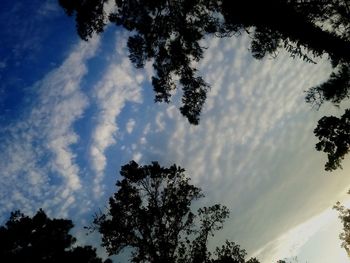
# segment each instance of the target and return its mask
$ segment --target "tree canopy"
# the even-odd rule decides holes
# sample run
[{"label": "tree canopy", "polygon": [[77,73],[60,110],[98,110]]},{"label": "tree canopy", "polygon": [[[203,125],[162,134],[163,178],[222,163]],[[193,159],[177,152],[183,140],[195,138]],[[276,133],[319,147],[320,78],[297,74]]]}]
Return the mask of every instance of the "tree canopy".
[{"label": "tree canopy", "polygon": [[[109,205],[104,213],[95,214],[92,225],[88,228],[92,231],[97,230],[102,236],[102,245],[110,256],[119,254],[126,248],[132,248],[131,256],[128,262],[143,263],[259,263],[259,259],[253,258],[246,260],[247,252],[234,242],[226,240],[222,246],[216,247],[213,252],[208,249],[208,242],[223,225],[229,214],[227,207],[218,204],[208,207],[201,207],[194,213],[192,209],[192,202],[204,196],[199,188],[192,185],[183,168],[173,165],[168,168],[162,167],[156,162],[142,166],[133,161],[121,167],[121,179],[116,182],[117,190],[109,200]],[[110,259],[104,261],[96,255],[96,249],[91,246],[76,246],[76,240],[69,232],[73,226],[72,221],[67,219],[50,219],[41,208],[33,217],[26,216],[19,211],[12,212],[10,217],[4,225],[0,227],[0,262],[11,263],[15,262],[44,263],[78,262],[91,263],[113,263]],[[343,224],[343,231],[340,235],[342,246],[350,253],[350,211],[338,202],[335,207],[339,212],[339,216]],[[277,262],[284,263],[284,259]]]},{"label": "tree canopy", "polygon": [[[0,227],[0,261],[6,263],[22,262],[35,263],[51,263],[74,262],[99,263],[104,262],[96,254],[96,249],[90,246],[73,246],[77,240],[68,233],[73,226],[72,220],[62,219],[51,219],[46,215],[44,211],[40,209],[32,218],[24,215],[18,211],[12,213],[5,225]],[[110,260],[106,260],[105,263],[110,263]]]},{"label": "tree canopy", "polygon": [[[107,0],[58,0],[68,15],[75,15],[78,34],[86,41],[95,33],[101,33],[107,23],[112,23],[131,32],[128,42],[129,58],[137,68],[142,68],[146,61],[152,61],[154,70],[152,82],[155,93],[155,101],[169,102],[173,91],[178,87],[182,87],[183,95],[180,110],[190,123],[197,124],[210,86],[197,72],[194,62],[198,62],[203,57],[204,49],[199,42],[207,36],[224,37],[237,36],[246,31],[252,39],[250,49],[255,58],[260,59],[268,55],[273,57],[277,55],[279,49],[284,49],[293,57],[299,57],[306,61],[314,63],[314,58],[326,55],[332,64],[334,71],[326,82],[309,90],[306,97],[307,102],[320,106],[325,100],[337,104],[349,97],[350,77],[350,0],[310,1],[284,0],[260,1],[256,0],[242,0],[238,1],[222,0],[195,0],[191,1],[181,0],[116,0],[112,14],[107,14],[103,7]],[[339,167],[345,153],[349,151],[350,145],[346,143],[341,150],[329,150],[319,146],[315,149],[324,151],[329,154],[325,170],[333,170]],[[324,120],[319,122],[315,134],[320,130],[331,129]],[[347,118],[340,117],[337,121],[342,122]],[[334,140],[323,133],[323,138]]]},{"label": "tree canopy", "polygon": [[321,118],[318,125],[314,131],[315,134],[319,139],[321,141],[316,144],[316,150],[323,151],[328,154],[328,160],[325,166],[325,170],[333,170],[341,166],[341,161],[344,157],[350,150],[350,109],[347,109],[343,115],[339,118],[334,116],[329,116]]},{"label": "tree canopy", "polygon": [[[120,172],[122,179],[117,181],[116,185],[119,190],[109,199],[109,206],[106,212],[96,216],[91,229],[98,230],[102,235],[102,245],[111,256],[120,253],[124,248],[128,247],[132,249],[131,262],[140,263],[161,263],[165,262],[172,263],[245,263],[246,252],[239,245],[228,241],[221,247],[217,247],[213,257],[207,247],[209,237],[214,235],[215,231],[222,229],[223,223],[230,213],[226,207],[217,204],[210,207],[205,207],[198,209],[197,213],[192,212],[191,207],[192,202],[203,196],[200,189],[190,184],[189,179],[184,175],[185,170],[175,165],[168,168],[161,167],[156,161],[149,165],[141,166],[132,161],[122,167]],[[255,259],[249,259],[250,263],[259,262]]]},{"label": "tree canopy", "polygon": [[344,248],[349,256],[350,258],[350,209],[348,209],[342,205],[341,205],[340,201],[339,203],[338,201],[334,207],[339,213],[339,217],[343,226],[343,232],[340,233],[339,237],[342,242],[341,246]]}]

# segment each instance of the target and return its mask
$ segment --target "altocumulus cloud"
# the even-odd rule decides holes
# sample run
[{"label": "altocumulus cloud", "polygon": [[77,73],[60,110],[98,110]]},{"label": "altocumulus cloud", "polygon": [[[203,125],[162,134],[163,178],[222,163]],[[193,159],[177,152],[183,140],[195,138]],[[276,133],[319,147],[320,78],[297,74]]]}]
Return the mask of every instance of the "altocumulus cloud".
[{"label": "altocumulus cloud", "polygon": [[[130,102],[139,104],[142,102],[141,87],[143,81],[146,77],[141,72],[136,70],[131,64],[126,55],[127,51],[125,41],[117,41],[116,48],[116,52],[112,57],[113,62],[108,67],[101,80],[96,85],[94,89],[94,99],[97,105],[96,124],[92,133],[92,142],[90,148],[90,156],[92,167],[96,175],[94,181],[94,192],[97,198],[103,195],[103,189],[102,182],[107,160],[105,153],[106,149],[116,143],[119,135],[117,122],[119,114],[121,113],[126,103]],[[127,130],[130,134],[135,124],[135,120],[130,120],[127,125]],[[116,34],[116,39],[126,39],[125,35],[120,33]]]},{"label": "altocumulus cloud", "polygon": [[203,43],[209,47],[203,60],[199,65],[201,73],[212,86],[201,118],[201,122],[197,127],[189,125],[179,113],[174,105],[160,105],[154,112],[153,122],[138,128],[142,136],[133,151],[142,153],[141,161],[146,163],[152,160],[159,160],[164,164],[176,163],[185,168],[195,184],[201,186],[208,198],[202,201],[212,204],[219,203],[227,205],[231,211],[231,216],[225,226],[226,231],[219,233],[214,243],[227,239],[236,241],[252,252],[297,225],[334,204],[335,198],[350,182],[343,171],[336,172],[333,177],[326,176],[323,170],[324,156],[314,150],[315,139],[311,133],[321,115],[338,111],[327,106],[319,111],[313,111],[304,101],[304,91],[310,87],[319,83],[329,75],[331,67],[321,60],[319,64],[315,65],[292,59],[282,51],[276,59],[267,58],[261,61],[254,60],[247,49],[249,39],[243,38],[220,41],[216,39]]},{"label": "altocumulus cloud", "polygon": [[[0,145],[1,186],[1,215],[18,208],[27,213],[42,207],[49,212],[63,216],[74,209],[83,213],[97,208],[91,206],[98,202],[102,208],[105,193],[113,190],[110,180],[108,166],[111,162],[117,170],[123,163],[116,163],[108,154],[108,150],[120,155],[124,161],[131,157],[142,163],[157,160],[163,165],[175,163],[185,168],[195,184],[200,186],[207,197],[202,202],[207,204],[221,203],[230,207],[231,214],[224,231],[219,233],[214,243],[226,239],[235,240],[250,252],[256,251],[269,241],[276,240],[283,234],[333,204],[336,196],[349,182],[341,171],[332,176],[325,176],[323,170],[324,159],[322,155],[313,150],[315,141],[311,133],[318,120],[326,111],[313,112],[304,102],[303,91],[327,78],[331,67],[323,63],[313,65],[290,59],[286,54],[281,53],[277,59],[253,60],[247,49],[248,38],[221,40],[216,39],[201,43],[209,47],[203,60],[199,65],[201,74],[212,86],[202,116],[200,126],[190,126],[177,110],[180,93],[175,94],[173,104],[151,104],[153,93],[146,91],[152,73],[148,64],[145,71],[134,69],[128,60],[125,48],[125,35],[117,33],[115,52],[100,79],[92,88],[92,93],[83,93],[80,88],[82,81],[87,74],[87,60],[95,56],[99,43],[98,39],[78,44],[61,65],[36,84],[38,97],[21,121],[5,128],[0,136],[6,140]],[[74,147],[84,135],[88,137],[86,156],[77,156]],[[91,124],[80,137],[73,125],[81,118]],[[92,174],[89,178],[83,169],[90,166]],[[278,242],[271,242],[271,246],[280,249]],[[349,162],[345,162],[344,171],[349,167]],[[81,164],[77,159],[84,159]]]},{"label": "altocumulus cloud", "polygon": [[23,212],[31,212],[41,207],[53,213],[65,216],[69,208],[75,204],[75,194],[81,189],[82,184],[79,178],[79,167],[75,162],[75,155],[69,147],[78,141],[79,137],[74,131],[72,126],[76,120],[80,118],[88,104],[88,99],[80,90],[79,86],[82,79],[87,72],[86,61],[94,55],[99,44],[99,40],[95,38],[88,43],[78,43],[61,66],[48,73],[43,79],[35,84],[38,96],[34,101],[32,109],[18,122],[5,128],[2,135],[5,141],[1,145],[0,167],[2,167],[1,180],[1,215],[19,207]]}]

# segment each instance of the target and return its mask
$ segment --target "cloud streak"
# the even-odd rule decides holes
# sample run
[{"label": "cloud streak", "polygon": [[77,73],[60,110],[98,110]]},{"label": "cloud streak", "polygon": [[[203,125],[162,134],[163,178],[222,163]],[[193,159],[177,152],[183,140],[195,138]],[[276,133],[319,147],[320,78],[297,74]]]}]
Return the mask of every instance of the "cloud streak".
[{"label": "cloud streak", "polygon": [[[88,98],[80,90],[80,84],[82,79],[87,72],[86,61],[94,55],[99,44],[99,39],[94,39],[88,43],[78,43],[61,66],[50,72],[41,80],[36,83],[33,88],[39,97],[33,101],[32,109],[26,114],[17,123],[5,128],[3,135],[6,141],[1,146],[1,160],[0,167],[2,167],[1,182],[1,191],[4,196],[1,200],[2,204],[2,214],[11,210],[20,208],[25,212],[31,212],[39,207],[47,208],[50,212],[54,206],[59,209],[53,212],[64,215],[75,200],[74,195],[82,186],[79,176],[80,171],[79,167],[75,162],[75,156],[70,147],[78,142],[79,136],[74,132],[73,125],[82,115],[88,104]],[[15,202],[8,203],[8,196],[15,196]]]},{"label": "cloud streak", "polygon": [[[117,119],[127,102],[128,103],[142,103],[141,92],[141,86],[144,76],[131,65],[126,55],[126,48],[125,41],[121,41],[117,43],[116,52],[112,59],[115,60],[108,67],[104,75],[94,88],[95,94],[94,98],[97,104],[96,123],[95,127],[92,133],[92,142],[90,148],[90,156],[92,167],[96,175],[94,181],[94,193],[96,197],[103,196],[103,191],[102,182],[105,168],[107,163],[107,159],[105,155],[106,149],[117,143],[119,128],[117,124]],[[128,131],[131,132],[136,121],[131,120],[128,124]],[[125,36],[116,35],[116,39],[125,38]]]},{"label": "cloud streak", "polygon": [[[315,248],[315,251],[309,251],[310,255],[316,254],[316,258],[319,262],[322,258],[325,262],[331,262],[327,260],[342,262],[337,260],[338,257],[347,260],[346,251],[340,247],[340,241],[337,237],[341,231],[340,227],[335,230],[335,226],[340,226],[340,224],[337,212],[330,207],[326,209],[321,213],[316,215],[304,222],[294,227],[274,240],[269,242],[250,256],[259,258],[261,262],[276,262],[281,259],[291,259],[297,257],[304,252],[303,250],[307,244],[314,239],[318,239],[317,235],[322,235],[323,248]],[[331,228],[332,236],[336,236],[336,243],[327,232],[327,228]],[[319,250],[324,249],[328,251],[328,253]],[[332,251],[334,254],[334,250],[338,255],[332,255]],[[332,245],[338,245],[338,247],[332,247]],[[298,260],[302,260],[300,256]],[[312,260],[310,259],[304,258],[307,260]]]}]

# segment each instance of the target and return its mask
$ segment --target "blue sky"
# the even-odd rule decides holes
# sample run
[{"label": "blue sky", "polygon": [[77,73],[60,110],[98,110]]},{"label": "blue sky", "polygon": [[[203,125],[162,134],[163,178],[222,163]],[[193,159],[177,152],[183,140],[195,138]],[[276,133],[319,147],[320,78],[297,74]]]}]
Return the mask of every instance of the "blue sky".
[{"label": "blue sky", "polygon": [[12,1],[4,0],[0,8],[0,184],[0,222],[5,222],[10,212],[17,209],[32,215],[40,206],[51,216],[71,218],[76,224],[75,232],[85,242],[94,242],[95,236],[85,236],[82,226],[89,224],[93,213],[104,207],[107,199],[115,190],[114,186],[120,166],[133,159],[143,164],[156,160],[163,165],[177,164],[185,168],[195,184],[201,187],[207,196],[196,205],[225,204],[232,212],[223,229],[209,245],[214,246],[228,239],[238,242],[251,255],[255,255],[263,262],[272,262],[282,257],[298,257],[300,262],[346,262],[345,252],[340,247],[338,236],[340,229],[336,213],[331,208],[337,200],[345,200],[349,184],[350,158],[346,157],[342,170],[331,173],[324,172],[325,156],[314,150],[315,139],[312,132],[319,118],[326,114],[340,115],[343,111],[328,104],[317,111],[304,103],[304,90],[327,79],[331,69],[326,61],[321,60],[315,65],[292,59],[282,51],[276,59],[268,58],[261,61],[254,60],[249,53],[247,36],[222,40],[209,38],[202,44],[208,47],[204,58],[198,66],[205,80],[212,85],[199,126],[192,126],[178,113],[179,94],[175,94],[171,104],[154,104],[151,84],[152,69],[150,64],[142,70],[135,69],[129,62],[125,45],[128,33],[110,26],[102,36],[96,36],[88,42],[80,41],[76,34],[74,20],[65,16],[54,0]]}]

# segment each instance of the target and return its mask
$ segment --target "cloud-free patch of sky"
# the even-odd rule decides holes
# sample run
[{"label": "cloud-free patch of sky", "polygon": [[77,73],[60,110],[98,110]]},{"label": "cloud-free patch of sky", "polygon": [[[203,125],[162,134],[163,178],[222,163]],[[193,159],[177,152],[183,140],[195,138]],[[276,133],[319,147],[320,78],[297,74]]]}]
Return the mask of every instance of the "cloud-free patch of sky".
[{"label": "cloud-free patch of sky", "polygon": [[28,97],[32,95],[32,91],[30,87],[48,71],[57,66],[67,54],[67,47],[77,40],[74,26],[64,13],[57,5],[56,0],[49,0],[45,1],[35,0],[29,2],[25,1],[13,1],[5,0],[1,2],[0,15],[0,105],[1,114],[0,117],[0,124],[8,123],[9,119],[18,116],[17,106],[28,103]]},{"label": "cloud-free patch of sky", "polygon": [[[261,250],[269,242],[271,251],[264,251],[261,257],[269,259],[279,251],[293,251],[286,258],[298,253],[287,248],[288,244],[278,243],[282,237],[293,237],[293,229],[327,209],[344,196],[350,182],[346,175],[350,168],[349,157],[344,161],[344,169],[330,174],[323,171],[325,156],[314,150],[315,139],[312,132],[320,117],[329,113],[340,115],[342,111],[327,104],[317,112],[304,102],[304,90],[328,78],[330,66],[322,60],[316,65],[289,58],[287,54],[281,52],[277,59],[254,60],[248,50],[249,39],[245,37],[220,40],[216,39],[202,42],[208,49],[198,68],[206,81],[212,85],[199,126],[190,126],[178,111],[181,92],[175,94],[172,104],[154,104],[150,78],[152,71],[149,64],[144,70],[136,70],[127,59],[126,33],[112,27],[101,37],[95,37],[87,43],[77,39],[73,19],[67,19],[55,1],[34,1],[28,6],[25,1],[5,1],[0,11],[1,26],[9,25],[13,30],[1,30],[2,38],[0,69],[1,80],[0,157],[0,217],[2,223],[10,211],[18,208],[31,214],[41,207],[53,216],[70,216],[77,224],[77,232],[81,234],[81,226],[88,223],[93,213],[104,208],[108,196],[115,191],[114,185],[120,166],[133,159],[144,164],[157,160],[163,165],[175,163],[184,167],[194,183],[202,188],[207,197],[199,202],[203,206],[221,202],[230,208],[231,215],[225,226],[225,230],[218,233],[211,246],[218,244],[226,238],[238,242],[251,253]],[[312,247],[310,235],[300,239],[300,247]]]}]

